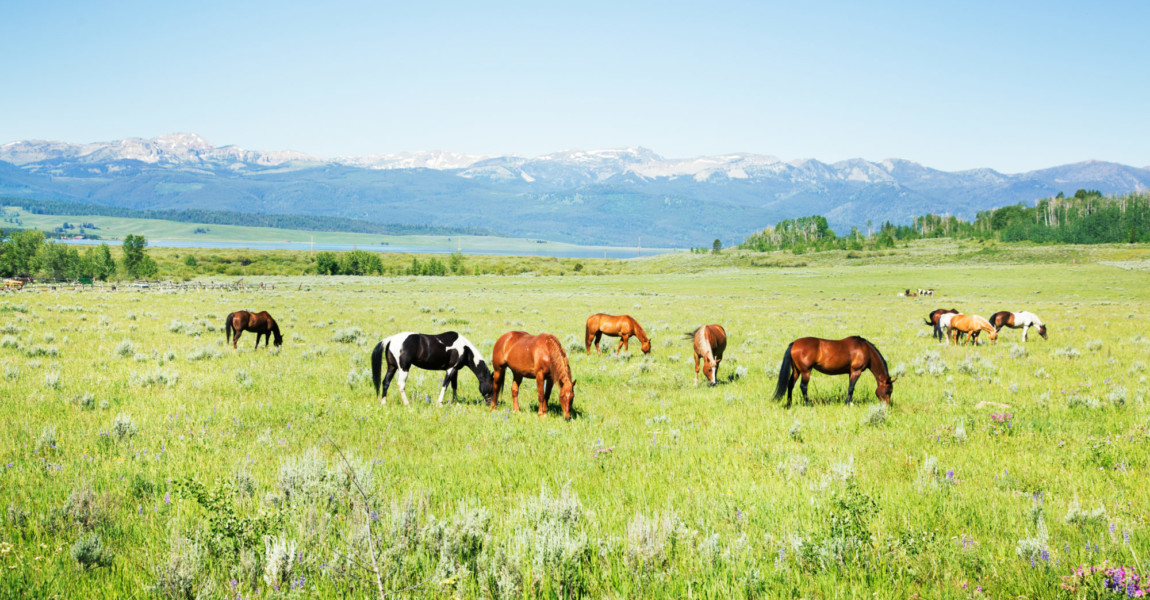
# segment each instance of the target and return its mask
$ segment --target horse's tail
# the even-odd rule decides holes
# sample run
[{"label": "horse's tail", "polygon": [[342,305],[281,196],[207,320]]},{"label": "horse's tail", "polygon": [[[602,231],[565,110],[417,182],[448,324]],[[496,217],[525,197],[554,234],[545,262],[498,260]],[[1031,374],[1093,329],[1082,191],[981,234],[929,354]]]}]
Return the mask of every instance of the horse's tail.
[{"label": "horse's tail", "polygon": [[928,315],[925,322],[926,325],[937,326],[937,321],[935,318],[935,313],[931,311]]},{"label": "horse's tail", "polygon": [[375,390],[376,396],[379,396],[382,372],[382,363],[384,351],[384,342],[380,341],[375,347],[372,353],[371,361],[373,382]]},{"label": "horse's tail", "polygon": [[230,342],[233,332],[233,318],[235,313],[233,312],[227,315],[225,322],[225,326],[226,342]]},{"label": "horse's tail", "polygon": [[701,326],[690,332],[685,332],[684,335],[684,339],[693,339],[699,330],[703,328]]},{"label": "horse's tail", "polygon": [[794,365],[791,352],[794,342],[791,342],[786,349],[783,358],[781,366],[774,396],[775,401],[782,398],[787,392],[793,378]]}]

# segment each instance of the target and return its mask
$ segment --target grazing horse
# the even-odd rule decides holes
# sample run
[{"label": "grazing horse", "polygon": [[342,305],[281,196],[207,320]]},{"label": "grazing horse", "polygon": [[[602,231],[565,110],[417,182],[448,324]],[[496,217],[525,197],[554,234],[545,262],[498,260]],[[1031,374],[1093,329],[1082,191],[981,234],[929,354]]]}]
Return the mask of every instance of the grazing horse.
[{"label": "grazing horse", "polygon": [[[448,383],[453,391],[453,402],[457,400],[457,378],[460,368],[467,367],[474,373],[479,383],[479,390],[485,401],[491,398],[493,383],[492,374],[480,351],[468,340],[456,332],[450,331],[436,335],[430,335],[406,332],[390,336],[377,344],[372,354],[373,381],[377,397],[382,404],[386,404],[386,394],[392,379],[398,371],[398,384],[404,404],[409,404],[405,391],[405,383],[409,370],[414,366],[427,370],[446,370],[438,401],[441,406]],[[384,357],[386,355],[387,371],[381,385],[381,373]]]},{"label": "grazing horse", "polygon": [[989,338],[994,343],[997,339],[997,332],[984,317],[973,315],[958,314],[956,315],[949,315],[949,328],[953,335],[953,340],[954,344],[958,345],[958,334],[962,332],[970,334],[970,340],[971,344],[977,344],[977,338],[980,332],[984,331],[988,332]]},{"label": "grazing horse", "polygon": [[256,333],[256,340],[255,349],[259,346],[260,336],[264,336],[265,348],[274,334],[274,346],[281,347],[283,339],[279,328],[274,318],[267,312],[251,313],[247,311],[238,311],[226,315],[225,326],[226,342],[231,341],[234,350],[243,331],[252,331]]},{"label": "grazing horse", "polygon": [[794,340],[785,350],[774,397],[779,400],[785,392],[787,399],[786,409],[791,406],[793,389],[797,380],[801,377],[800,389],[805,403],[809,403],[807,389],[812,369],[828,375],[849,374],[849,381],[847,402],[852,404],[855,385],[864,370],[870,369],[877,382],[876,397],[890,405],[895,378],[890,377],[885,358],[871,342],[859,336],[852,336],[838,341],[809,337]]},{"label": "grazing horse", "polygon": [[704,376],[708,381],[709,385],[716,385],[718,367],[722,360],[727,340],[725,329],[721,325],[713,324],[699,327],[691,333],[687,333],[686,337],[693,339],[693,344],[695,367],[695,385],[697,385],[700,367],[700,358],[702,358]]},{"label": "grazing horse", "polygon": [[641,349],[644,354],[649,354],[651,350],[651,340],[637,321],[629,315],[617,316],[599,313],[589,317],[586,322],[586,332],[585,341],[588,355],[594,346],[598,353],[600,340],[603,335],[622,338],[616,350],[616,355],[623,349],[629,349],[629,338],[633,336],[638,338],[641,343]]},{"label": "grazing horse", "polygon": [[558,383],[560,389],[559,398],[564,418],[570,421],[576,381],[572,378],[566,353],[556,336],[545,333],[534,335],[520,331],[511,331],[498,338],[493,348],[494,388],[490,401],[492,412],[496,409],[504,381],[505,369],[511,369],[513,380],[511,390],[513,410],[519,412],[518,395],[520,385],[524,377],[532,377],[536,380],[538,395],[538,416],[543,417],[547,415],[547,407],[553,385]]},{"label": "grazing horse", "polygon": [[1047,328],[1037,316],[1032,313],[1024,311],[1015,313],[1004,311],[993,314],[989,321],[996,331],[1000,332],[1003,327],[1008,327],[1014,329],[1023,328],[1022,339],[1026,343],[1028,330],[1032,326],[1037,327],[1039,333],[1043,339],[1048,339]]},{"label": "grazing horse", "polygon": [[941,316],[948,314],[960,314],[956,309],[937,309],[928,314],[926,324],[933,327],[933,336],[937,341],[942,341],[943,335],[939,323]]}]

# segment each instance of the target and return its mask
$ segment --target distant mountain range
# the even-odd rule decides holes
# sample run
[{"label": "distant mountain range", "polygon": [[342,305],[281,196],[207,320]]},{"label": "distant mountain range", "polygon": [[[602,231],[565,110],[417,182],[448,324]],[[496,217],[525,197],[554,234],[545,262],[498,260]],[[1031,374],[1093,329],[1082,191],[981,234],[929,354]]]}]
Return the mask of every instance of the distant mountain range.
[{"label": "distant mountain range", "polygon": [[813,159],[786,161],[766,155],[734,154],[671,160],[643,148],[559,152],[533,158],[514,156],[480,156],[443,152],[420,152],[326,159],[292,151],[258,152],[232,146],[216,147],[195,134],[176,134],[81,145],[50,141],[19,141],[0,145],[0,194],[145,209],[197,209],[332,216],[401,224],[483,228],[507,235],[580,243],[633,245],[641,235],[644,246],[706,246],[716,237],[729,244],[784,218],[820,214],[839,232],[874,221],[907,222],[912,216],[932,212],[971,218],[977,211],[1083,189],[1120,193],[1150,190],[1150,169],[1105,162],[1089,161],[1019,174],[1004,174],[987,168],[949,173],[897,158],[876,162],[854,159],[828,164]]}]

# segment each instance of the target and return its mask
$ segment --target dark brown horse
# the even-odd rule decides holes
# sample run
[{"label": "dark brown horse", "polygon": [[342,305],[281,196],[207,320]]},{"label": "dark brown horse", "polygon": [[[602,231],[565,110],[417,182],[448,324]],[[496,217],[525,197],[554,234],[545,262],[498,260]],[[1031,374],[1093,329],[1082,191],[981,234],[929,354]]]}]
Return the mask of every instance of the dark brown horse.
[{"label": "dark brown horse", "polygon": [[641,343],[641,350],[645,355],[651,352],[651,340],[636,320],[628,315],[617,316],[599,313],[589,317],[586,322],[586,330],[585,341],[588,355],[593,347],[598,351],[600,339],[604,335],[622,338],[616,350],[616,355],[623,349],[629,350],[629,338],[633,336],[638,338]]},{"label": "dark brown horse", "polygon": [[890,378],[886,360],[872,343],[858,335],[839,340],[829,340],[811,337],[800,338],[792,342],[785,351],[774,397],[779,400],[785,392],[787,399],[787,409],[791,406],[793,387],[801,375],[801,390],[804,402],[809,403],[807,392],[811,369],[829,375],[849,374],[848,403],[852,403],[855,385],[864,370],[870,369],[877,382],[876,396],[890,406],[894,380]]},{"label": "dark brown horse", "polygon": [[704,376],[708,381],[709,385],[716,385],[718,367],[722,360],[727,340],[725,329],[720,325],[712,324],[697,328],[694,332],[688,333],[687,337],[693,339],[693,346],[695,366],[695,385],[697,385],[700,366],[700,359],[702,359]]},{"label": "dark brown horse", "polygon": [[264,335],[265,347],[274,334],[274,345],[278,347],[282,345],[283,338],[277,323],[268,312],[251,313],[247,311],[238,311],[229,314],[226,318],[225,325],[226,341],[231,341],[234,350],[243,331],[251,331],[256,333],[256,341],[255,348],[259,347],[260,337]]},{"label": "dark brown horse", "polygon": [[513,410],[519,412],[518,395],[520,385],[524,377],[532,377],[536,380],[538,393],[538,416],[543,417],[547,415],[547,406],[553,385],[558,383],[560,387],[559,399],[565,420],[570,419],[574,395],[575,381],[571,376],[570,368],[566,354],[560,342],[555,336],[545,333],[533,335],[520,331],[512,331],[503,335],[494,343],[492,360],[494,387],[491,399],[491,410],[495,411],[503,386],[505,369],[510,368],[513,378],[511,389]]},{"label": "dark brown horse", "polygon": [[953,309],[937,309],[928,314],[926,324],[933,327],[933,336],[937,341],[942,341],[943,335],[939,325],[939,320],[942,315],[947,314],[959,314],[958,310],[951,308]]}]

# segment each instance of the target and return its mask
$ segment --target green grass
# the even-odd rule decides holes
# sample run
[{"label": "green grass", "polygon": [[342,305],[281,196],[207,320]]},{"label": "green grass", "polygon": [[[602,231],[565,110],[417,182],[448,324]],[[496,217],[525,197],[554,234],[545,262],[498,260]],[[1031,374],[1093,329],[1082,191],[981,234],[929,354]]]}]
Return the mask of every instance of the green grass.
[{"label": "green grass", "polygon": [[[501,580],[513,598],[581,594],[591,597],[979,597],[1058,597],[1060,578],[1080,563],[1145,563],[1150,552],[1146,384],[1150,340],[1145,332],[1150,273],[1093,263],[1144,260],[1146,250],[1000,247],[982,264],[958,262],[983,250],[962,246],[930,254],[917,245],[901,253],[852,260],[828,255],[691,255],[610,264],[628,273],[593,277],[277,278],[274,292],[31,291],[0,297],[0,418],[5,434],[0,441],[0,597],[145,597],[181,587],[213,597],[362,597],[374,594],[362,497],[350,489],[341,452],[361,475],[371,471],[371,538],[383,569],[382,586],[408,596],[487,597]],[[440,374],[415,370],[407,383],[413,406],[374,402],[367,361],[373,344],[391,332],[459,330],[487,352],[506,330],[548,331],[566,342],[577,381],[576,419],[533,416],[534,383],[524,383],[525,412],[511,414],[508,391],[495,414],[479,403],[474,377],[460,375],[461,403],[435,407]],[[844,405],[845,377],[812,376],[813,405],[786,409],[770,399],[783,349],[794,337],[855,335],[872,340],[900,375],[886,420],[874,414],[873,377],[862,376],[852,406]],[[1018,331],[1006,330],[997,345],[942,347],[926,336],[925,313],[941,305],[988,316],[998,310],[1032,310],[1048,322],[1051,339],[1021,345]],[[598,312],[631,313],[655,339],[652,355],[588,356],[580,351],[585,316]],[[723,323],[731,337],[717,387],[692,386],[691,346],[682,334],[703,323]],[[253,334],[244,334],[237,352],[223,345],[222,318],[240,307],[271,311],[286,338],[281,351],[252,350]],[[278,550],[266,534],[296,544],[292,578],[305,577],[302,590],[269,590],[264,571]],[[1034,538],[1041,511],[1050,562],[1018,557],[1019,540]],[[906,287],[934,287],[934,299],[895,297]],[[806,267],[751,266],[750,260],[810,261]],[[1075,501],[1083,513],[1104,507],[1102,517],[1066,520]],[[363,330],[351,344],[332,340],[336,330]],[[111,558],[93,559],[92,531]],[[81,571],[72,548],[93,566]],[[1009,425],[991,418],[1009,412]]]},{"label": "green grass", "polygon": [[[450,251],[461,247],[469,253],[496,252],[516,252],[529,253],[603,249],[603,246],[585,246],[549,241],[492,236],[448,236],[414,235],[393,236],[355,233],[328,232],[179,222],[174,221],[96,216],[45,215],[31,213],[15,207],[7,207],[9,216],[17,216],[22,223],[20,227],[51,231],[67,222],[73,224],[92,223],[98,227],[96,231],[85,230],[106,239],[119,240],[130,234],[144,235],[149,240],[216,242],[264,242],[273,243],[290,242],[299,245],[299,250],[307,250],[311,242],[319,244],[356,244],[362,247],[374,247],[382,245],[409,246]],[[206,229],[207,233],[195,233],[200,228]]]}]

